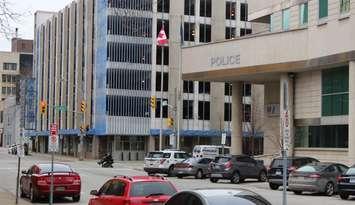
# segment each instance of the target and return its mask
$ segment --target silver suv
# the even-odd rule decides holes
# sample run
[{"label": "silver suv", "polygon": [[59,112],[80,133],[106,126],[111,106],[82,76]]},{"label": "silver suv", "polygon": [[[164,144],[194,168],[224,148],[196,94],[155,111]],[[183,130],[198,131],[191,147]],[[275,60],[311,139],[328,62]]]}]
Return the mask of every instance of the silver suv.
[{"label": "silver suv", "polygon": [[149,152],[146,157],[145,159],[144,166],[144,171],[148,173],[148,175],[153,175],[157,173],[163,174],[167,174],[168,176],[172,176],[175,164],[181,162],[190,157],[190,155],[183,151],[175,150],[162,150],[164,151],[159,151]]}]

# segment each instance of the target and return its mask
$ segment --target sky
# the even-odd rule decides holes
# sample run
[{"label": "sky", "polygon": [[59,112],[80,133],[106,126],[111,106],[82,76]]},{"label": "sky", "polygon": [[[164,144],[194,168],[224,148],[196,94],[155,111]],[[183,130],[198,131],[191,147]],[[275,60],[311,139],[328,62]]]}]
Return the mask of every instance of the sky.
[{"label": "sky", "polygon": [[[73,0],[8,0],[11,4],[10,6],[15,12],[23,14],[19,22],[13,26],[15,31],[16,26],[19,29],[18,36],[25,39],[33,39],[34,29],[34,14],[37,10],[52,11],[59,11],[71,2]],[[11,41],[4,36],[0,34],[0,51],[11,51]]]}]

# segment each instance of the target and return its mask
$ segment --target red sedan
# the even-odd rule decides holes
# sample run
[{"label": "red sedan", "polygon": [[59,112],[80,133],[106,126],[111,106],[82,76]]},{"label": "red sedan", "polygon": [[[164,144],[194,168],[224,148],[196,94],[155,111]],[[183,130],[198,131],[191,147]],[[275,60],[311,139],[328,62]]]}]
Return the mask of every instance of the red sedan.
[{"label": "red sedan", "polygon": [[[37,164],[32,166],[27,170],[22,171],[22,175],[20,181],[20,189],[21,197],[28,196],[32,203],[43,197],[48,197],[50,194],[50,180],[51,164]],[[53,187],[54,189],[53,196],[58,197],[71,197],[76,202],[80,200],[81,184],[81,180],[79,174],[73,171],[69,165],[63,164],[54,164],[53,171]]]},{"label": "red sedan", "polygon": [[148,176],[134,177],[121,176],[108,180],[98,191],[94,190],[89,193],[95,196],[89,200],[89,205],[152,205],[150,204],[159,205],[163,205],[171,196],[177,192],[177,189],[173,185],[173,184],[162,177],[152,177]]}]

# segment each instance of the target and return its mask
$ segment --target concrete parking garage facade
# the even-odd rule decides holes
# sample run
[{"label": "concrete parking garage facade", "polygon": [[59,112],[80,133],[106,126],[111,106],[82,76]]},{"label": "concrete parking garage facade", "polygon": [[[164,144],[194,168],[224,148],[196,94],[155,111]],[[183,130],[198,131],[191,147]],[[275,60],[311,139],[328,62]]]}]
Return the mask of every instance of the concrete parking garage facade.
[{"label": "concrete parking garage facade", "polygon": [[[249,14],[249,20],[270,25],[268,31],[246,37],[204,45],[196,46],[183,49],[183,78],[187,80],[194,80],[218,82],[233,82],[232,104],[232,153],[240,154],[242,149],[241,108],[242,101],[241,92],[241,83],[245,81],[264,85],[264,100],[265,112],[259,116],[263,119],[264,145],[264,154],[272,156],[279,153],[283,130],[281,125],[285,120],[284,111],[288,111],[290,127],[290,137],[289,155],[312,156],[324,161],[334,161],[355,164],[355,43],[354,39],[355,29],[355,3],[350,1],[328,0],[329,1],[307,0],[279,1],[263,2],[262,7],[256,3],[255,9]],[[268,108],[276,108],[269,105],[276,105],[279,110],[277,115],[269,115]],[[252,1],[250,7],[253,8]]]}]

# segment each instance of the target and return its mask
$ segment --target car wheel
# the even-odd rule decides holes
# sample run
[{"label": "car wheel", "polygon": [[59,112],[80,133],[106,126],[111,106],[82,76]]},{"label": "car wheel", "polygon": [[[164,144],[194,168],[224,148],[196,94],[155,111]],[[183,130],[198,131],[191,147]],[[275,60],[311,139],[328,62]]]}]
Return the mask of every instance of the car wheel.
[{"label": "car wheel", "polygon": [[298,195],[301,195],[302,193],[302,191],[294,191],[293,190],[294,194]]},{"label": "car wheel", "polygon": [[196,179],[202,179],[203,178],[203,174],[202,170],[198,170],[195,176]]},{"label": "car wheel", "polygon": [[269,183],[269,185],[270,189],[274,190],[278,190],[279,189],[279,185],[271,183]]},{"label": "car wheel", "polygon": [[170,166],[168,170],[168,172],[167,176],[169,177],[173,176],[173,171],[174,167],[172,166]]},{"label": "car wheel", "polygon": [[29,197],[31,202],[33,203],[37,201],[37,196],[33,188],[32,187],[31,185],[30,192],[30,197]]},{"label": "car wheel", "polygon": [[210,178],[210,181],[213,183],[217,183],[218,181],[218,179],[216,178]]},{"label": "car wheel", "polygon": [[80,200],[80,195],[74,195],[72,198],[73,202],[79,202]]},{"label": "car wheel", "polygon": [[231,183],[236,184],[240,183],[240,174],[237,172],[235,172],[232,177],[231,179]]},{"label": "car wheel", "polygon": [[265,171],[261,171],[259,175],[259,181],[262,182],[266,182],[267,180],[267,176]]},{"label": "car wheel", "polygon": [[325,189],[325,193],[327,196],[331,196],[334,195],[334,184],[332,182],[328,182],[326,185]]},{"label": "car wheel", "polygon": [[343,193],[339,193],[341,199],[346,200],[349,198],[349,194]]}]

